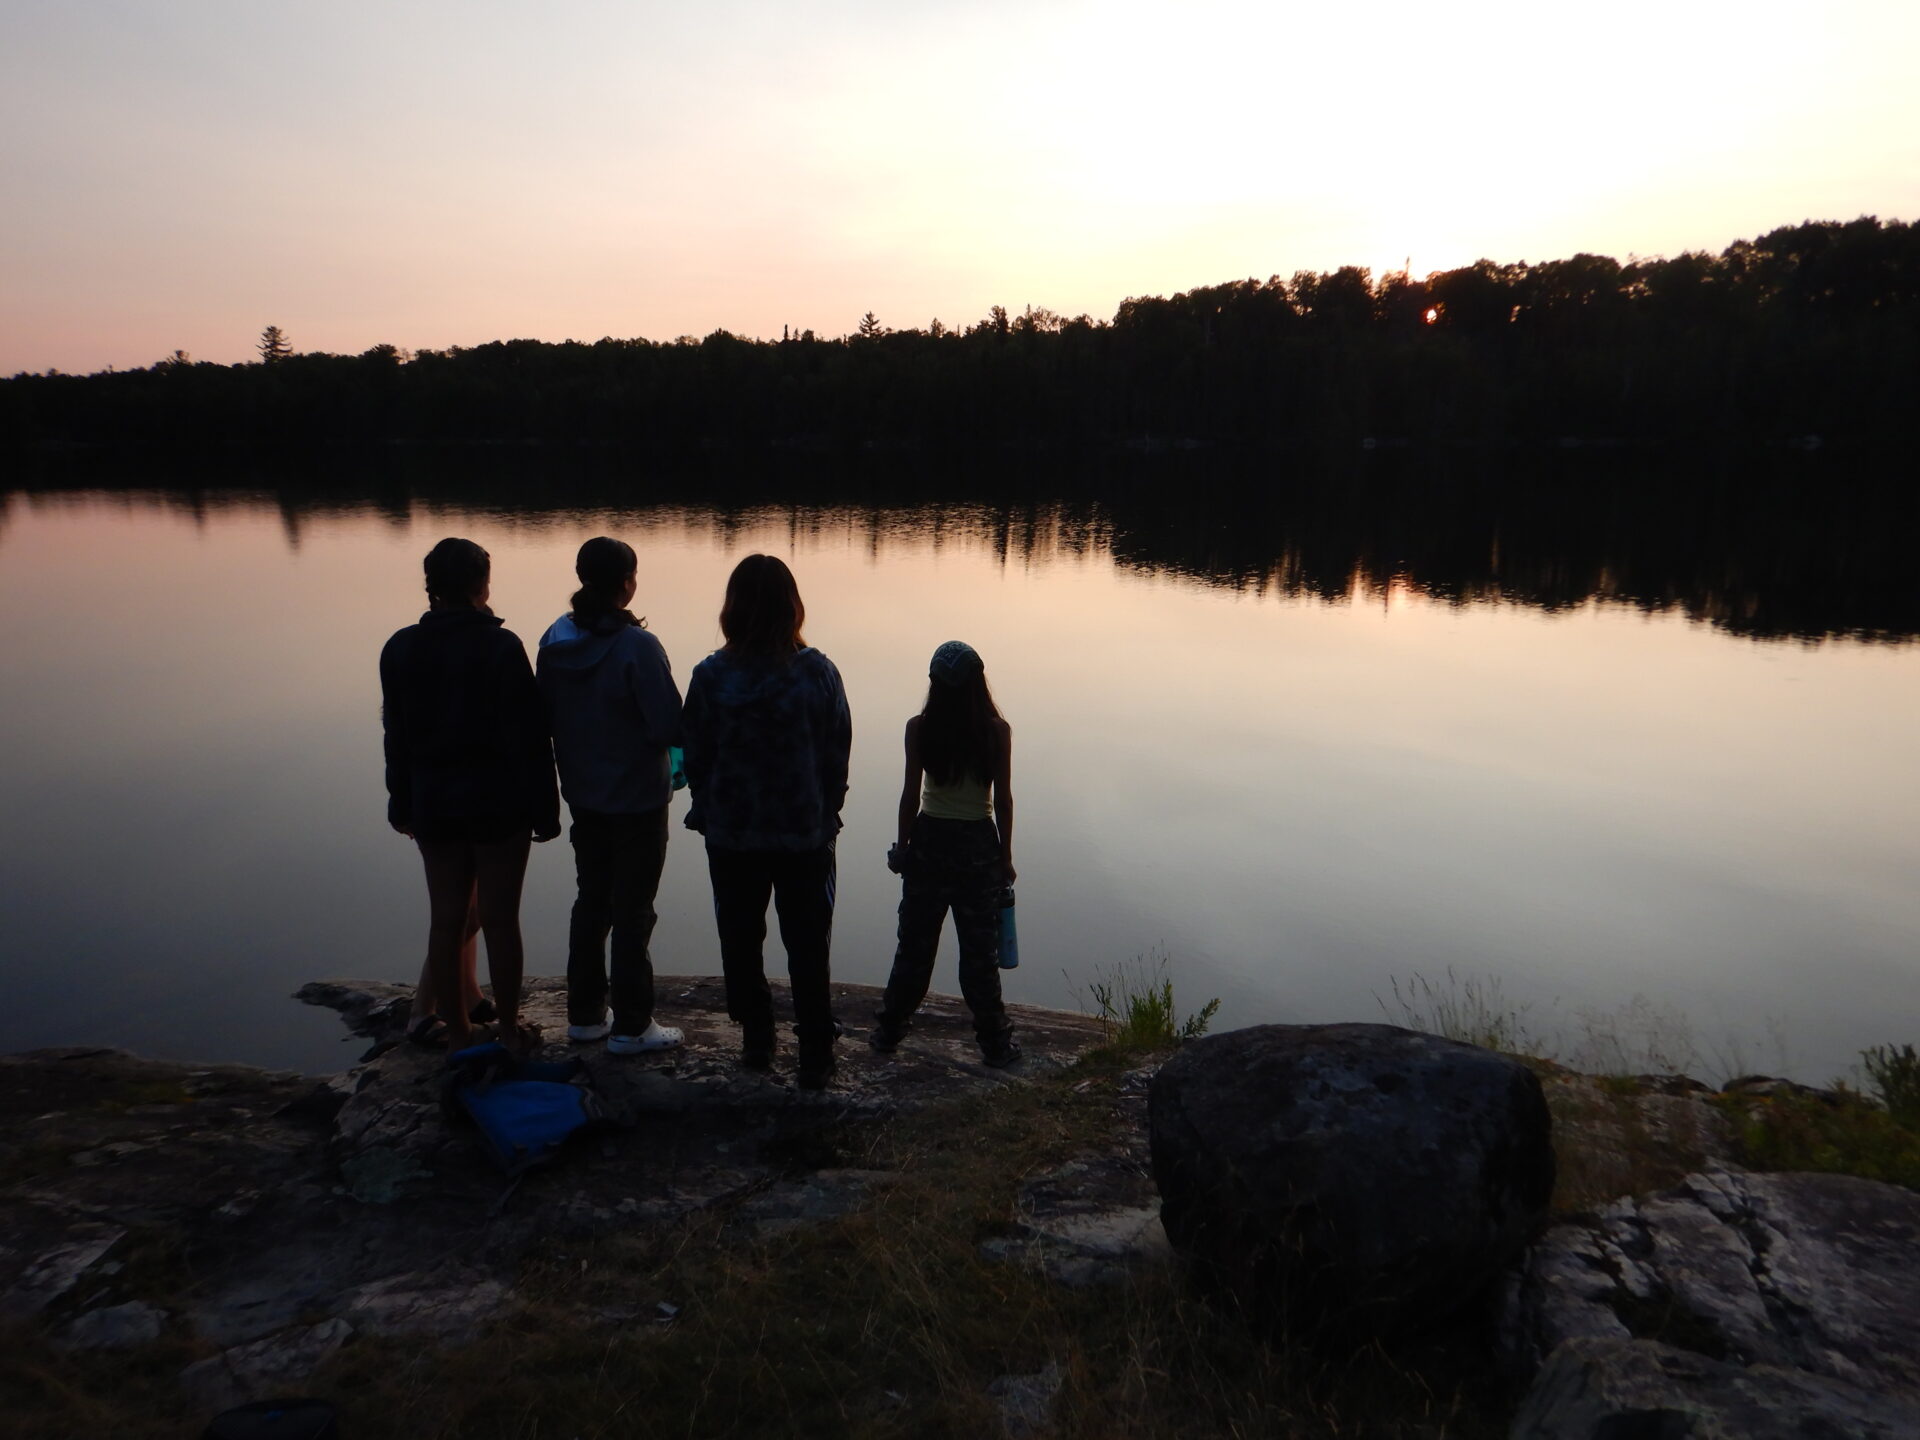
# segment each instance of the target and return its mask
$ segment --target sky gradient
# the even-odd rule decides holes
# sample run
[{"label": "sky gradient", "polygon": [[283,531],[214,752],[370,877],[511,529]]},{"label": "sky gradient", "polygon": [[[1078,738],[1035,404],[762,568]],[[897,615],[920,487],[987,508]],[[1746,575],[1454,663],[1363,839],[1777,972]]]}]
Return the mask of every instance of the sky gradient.
[{"label": "sky gradient", "polygon": [[447,347],[496,340],[779,333],[783,324],[841,335],[868,309],[892,327],[971,324],[995,304],[1110,317],[1123,297],[1352,263],[1424,273],[1467,263],[1706,250],[1800,219],[1920,219],[1920,6],[1909,0],[1835,0],[1823,6],[1630,0],[1602,9],[1460,0],[1447,8],[1391,0],[1365,9],[1218,3],[738,3],[238,3],[234,0],[0,0],[0,371],[144,366],[178,348],[216,362],[250,359],[261,327],[278,323],[300,350]]}]

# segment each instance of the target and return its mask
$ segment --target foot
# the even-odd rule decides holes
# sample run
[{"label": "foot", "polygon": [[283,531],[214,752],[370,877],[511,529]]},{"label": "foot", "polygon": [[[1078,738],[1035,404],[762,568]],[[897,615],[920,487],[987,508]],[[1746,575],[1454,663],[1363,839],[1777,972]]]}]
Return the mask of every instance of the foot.
[{"label": "foot", "polygon": [[684,1042],[684,1033],[680,1028],[663,1026],[656,1020],[651,1022],[645,1031],[635,1035],[612,1034],[607,1041],[607,1053],[614,1055],[635,1055],[678,1047]]},{"label": "foot", "polygon": [[827,1088],[837,1068],[833,1058],[829,1056],[823,1061],[814,1061],[802,1064],[796,1074],[796,1084],[800,1089],[818,1091]]},{"label": "foot", "polygon": [[868,1044],[876,1053],[887,1055],[895,1053],[905,1036],[908,1027],[894,1027],[883,1022],[871,1031],[868,1036]]},{"label": "foot", "polygon": [[602,1018],[597,1023],[581,1024],[569,1024],[567,1034],[570,1043],[588,1043],[604,1039],[610,1034],[611,1026],[603,1012]]},{"label": "foot", "polygon": [[428,1013],[410,1018],[405,1031],[405,1039],[411,1044],[425,1048],[445,1048],[447,1041],[446,1025],[437,1014]]},{"label": "foot", "polygon": [[999,1069],[1006,1068],[1021,1059],[1023,1053],[1020,1047],[1009,1037],[983,1049],[983,1061],[989,1067]]}]

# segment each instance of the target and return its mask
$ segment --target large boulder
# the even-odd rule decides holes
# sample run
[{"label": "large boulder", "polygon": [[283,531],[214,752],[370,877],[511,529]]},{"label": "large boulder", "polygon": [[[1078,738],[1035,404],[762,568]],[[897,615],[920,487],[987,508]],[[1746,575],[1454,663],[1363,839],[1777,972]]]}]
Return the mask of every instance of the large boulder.
[{"label": "large boulder", "polygon": [[1386,1025],[1260,1026],[1210,1037],[1183,1047],[1154,1077],[1149,1106],[1151,1156],[1168,1237],[1257,1321],[1361,1336],[1411,1331],[1442,1318],[1480,1295],[1539,1227],[1553,1188],[1551,1120],[1537,1077],[1521,1062],[1475,1047]]}]

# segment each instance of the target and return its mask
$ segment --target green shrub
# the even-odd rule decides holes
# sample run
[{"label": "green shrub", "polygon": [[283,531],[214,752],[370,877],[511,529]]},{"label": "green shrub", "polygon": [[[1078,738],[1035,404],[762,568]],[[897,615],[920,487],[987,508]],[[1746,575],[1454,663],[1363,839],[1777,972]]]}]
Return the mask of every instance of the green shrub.
[{"label": "green shrub", "polygon": [[1117,967],[1111,974],[1102,973],[1088,988],[1100,1019],[1109,1027],[1109,1048],[1124,1052],[1145,1052],[1173,1048],[1205,1033],[1220,1004],[1219,998],[1210,999],[1201,1009],[1178,1020],[1171,979],[1167,974],[1167,958],[1163,954],[1148,961],[1140,958]]},{"label": "green shrub", "polygon": [[1743,1162],[1756,1169],[1847,1174],[1920,1190],[1920,1133],[1901,1124],[1890,1111],[1857,1092],[1842,1088],[1832,1092],[1792,1092],[1760,1097],[1728,1096],[1720,1102],[1735,1117]]},{"label": "green shrub", "polygon": [[1861,1052],[1862,1063],[1874,1092],[1897,1123],[1911,1130],[1920,1131],[1920,1058],[1912,1044],[1900,1047],[1877,1046]]}]

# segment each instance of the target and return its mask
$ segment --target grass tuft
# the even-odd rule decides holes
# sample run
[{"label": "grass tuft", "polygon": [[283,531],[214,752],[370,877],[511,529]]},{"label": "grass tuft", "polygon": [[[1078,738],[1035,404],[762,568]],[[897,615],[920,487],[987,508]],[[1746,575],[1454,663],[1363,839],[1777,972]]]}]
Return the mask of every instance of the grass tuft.
[{"label": "grass tuft", "polygon": [[1920,1131],[1920,1057],[1912,1044],[1899,1047],[1877,1046],[1861,1052],[1862,1064],[1874,1093],[1897,1124],[1909,1130]]},{"label": "grass tuft", "polygon": [[1170,1049],[1205,1034],[1221,1002],[1215,997],[1198,1010],[1179,1019],[1166,955],[1158,954],[1118,965],[1111,973],[1101,973],[1088,987],[1098,1015],[1109,1029],[1108,1048],[1125,1054],[1144,1053]]},{"label": "grass tuft", "polygon": [[1843,1086],[1833,1091],[1791,1091],[1755,1097],[1734,1094],[1717,1101],[1735,1118],[1742,1161],[1754,1169],[1846,1174],[1920,1190],[1920,1131],[1902,1124],[1891,1111],[1863,1094]]},{"label": "grass tuft", "polygon": [[1498,977],[1487,979],[1461,978],[1448,966],[1444,982],[1436,983],[1415,972],[1404,983],[1397,977],[1390,977],[1393,1006],[1375,996],[1388,1018],[1405,1027],[1507,1054],[1522,1055],[1545,1054],[1546,1048],[1527,1026],[1527,1007],[1508,1004]]}]

